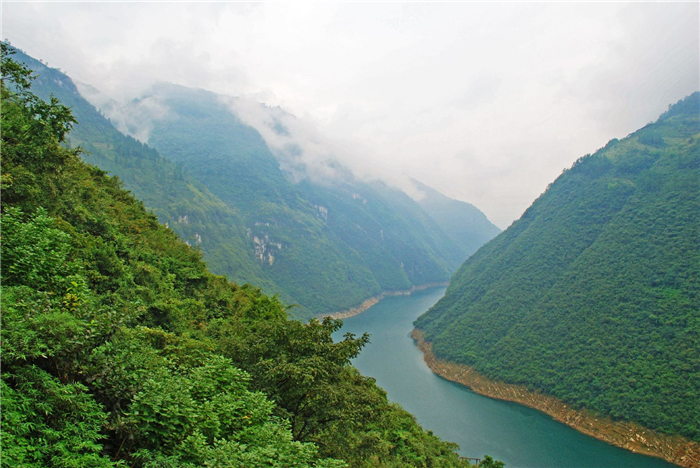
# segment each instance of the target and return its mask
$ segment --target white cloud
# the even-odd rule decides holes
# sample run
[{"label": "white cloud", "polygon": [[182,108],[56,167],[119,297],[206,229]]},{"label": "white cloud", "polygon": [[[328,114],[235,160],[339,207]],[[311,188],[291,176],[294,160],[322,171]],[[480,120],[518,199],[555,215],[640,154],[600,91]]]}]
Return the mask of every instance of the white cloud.
[{"label": "white cloud", "polygon": [[317,184],[332,185],[346,180],[350,177],[367,182],[381,180],[396,188],[403,190],[410,195],[420,199],[422,194],[407,175],[395,167],[395,160],[384,161],[371,147],[367,147],[356,141],[345,141],[340,138],[331,138],[321,133],[313,126],[278,107],[265,106],[256,101],[246,97],[236,98],[221,96],[221,100],[228,106],[232,113],[261,134],[267,145],[277,158],[283,171],[295,182],[308,179]]},{"label": "white cloud", "polygon": [[579,157],[602,146],[612,137],[622,137],[656,118],[667,106],[699,88],[698,3],[531,3],[347,4],[109,3],[3,3],[3,35],[25,51],[118,98],[133,97],[159,79],[267,103],[297,115],[295,137],[304,142],[306,153],[301,161],[288,161],[323,171],[330,151],[355,171],[403,179],[404,172],[453,197],[472,202],[503,228],[520,215],[561,171]]}]

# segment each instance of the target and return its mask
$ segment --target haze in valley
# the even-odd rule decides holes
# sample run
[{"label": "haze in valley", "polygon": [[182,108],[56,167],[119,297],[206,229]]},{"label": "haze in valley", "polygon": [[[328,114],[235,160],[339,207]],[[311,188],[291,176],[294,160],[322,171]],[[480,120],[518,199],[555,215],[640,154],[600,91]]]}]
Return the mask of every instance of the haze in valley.
[{"label": "haze in valley", "polygon": [[244,98],[240,102],[260,102],[280,107],[298,122],[290,138],[303,149],[302,156],[310,169],[334,157],[363,177],[382,177],[412,191],[403,181],[413,177],[451,197],[475,204],[503,229],[519,216],[554,178],[578,158],[651,122],[672,103],[699,89],[699,3],[572,3],[308,4],[304,5],[203,3],[2,3],[2,34],[16,46],[120,101],[136,98],[156,82],[165,81]]}]

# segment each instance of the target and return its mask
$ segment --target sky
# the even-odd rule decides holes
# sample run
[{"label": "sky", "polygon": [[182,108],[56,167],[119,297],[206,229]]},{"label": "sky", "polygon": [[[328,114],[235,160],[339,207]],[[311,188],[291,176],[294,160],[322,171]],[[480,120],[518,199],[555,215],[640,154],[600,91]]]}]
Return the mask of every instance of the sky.
[{"label": "sky", "polygon": [[241,102],[262,102],[295,115],[299,128],[297,144],[308,150],[311,164],[322,154],[332,155],[357,172],[389,180],[413,177],[453,198],[473,203],[501,228],[511,225],[560,173],[580,157],[655,120],[671,104],[700,88],[700,3],[303,3],[17,3],[2,1],[2,36],[29,54],[121,101],[140,96],[155,82],[166,81],[242,98]]}]

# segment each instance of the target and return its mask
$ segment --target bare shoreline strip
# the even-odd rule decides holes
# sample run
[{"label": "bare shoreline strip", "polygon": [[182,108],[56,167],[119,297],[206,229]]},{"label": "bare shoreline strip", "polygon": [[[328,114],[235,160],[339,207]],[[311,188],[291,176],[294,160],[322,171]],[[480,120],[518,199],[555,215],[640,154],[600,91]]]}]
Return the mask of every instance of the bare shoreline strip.
[{"label": "bare shoreline strip", "polygon": [[434,283],[430,283],[414,286],[412,288],[403,290],[393,290],[385,291],[378,295],[368,298],[356,307],[341,311],[323,314],[320,315],[321,318],[330,317],[336,319],[345,319],[359,314],[365,311],[386,297],[392,296],[409,295],[416,291],[424,290],[433,287],[446,286],[450,283],[447,282],[438,282]]},{"label": "bare shoreline strip", "polygon": [[530,391],[523,386],[502,383],[486,378],[467,366],[439,360],[432,352],[432,344],[424,340],[424,332],[415,328],[411,335],[424,355],[425,362],[434,373],[448,380],[465,385],[477,393],[493,398],[515,402],[542,411],[557,420],[583,433],[614,445],[631,451],[662,458],[670,462],[686,468],[700,468],[700,444],[682,437],[660,434],[636,424],[622,421],[614,421],[585,410],[575,410],[556,398]]}]

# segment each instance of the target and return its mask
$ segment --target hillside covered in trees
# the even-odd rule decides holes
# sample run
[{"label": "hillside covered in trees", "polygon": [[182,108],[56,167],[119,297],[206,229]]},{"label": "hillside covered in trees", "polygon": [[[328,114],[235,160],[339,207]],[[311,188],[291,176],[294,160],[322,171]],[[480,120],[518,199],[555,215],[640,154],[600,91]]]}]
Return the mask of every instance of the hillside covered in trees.
[{"label": "hillside covered in trees", "polygon": [[[307,179],[294,183],[260,133],[241,119],[224,97],[207,91],[162,83],[152,87],[140,100],[156,103],[167,111],[152,120],[148,142],[165,157],[178,163],[226,203],[239,208],[251,237],[256,243],[256,253],[269,277],[300,304],[317,312],[348,308],[384,290],[405,289],[415,285],[446,281],[466,257],[463,248],[447,236],[436,222],[404,193],[380,183],[368,184],[355,180],[351,172],[338,168],[342,176],[326,184]],[[282,133],[288,130],[278,120],[275,131]]]},{"label": "hillside covered in trees", "polygon": [[[463,260],[479,245],[496,235],[490,222],[484,231],[478,223],[472,233],[463,231],[455,237],[446,233],[440,218],[434,219],[407,195],[380,182],[369,183],[357,181],[348,170],[344,179],[327,185],[304,181],[293,183],[257,131],[240,120],[218,94],[162,83],[118,112],[129,117],[119,127],[136,135],[148,132],[148,146],[122,133],[84,98],[68,76],[18,51],[15,57],[36,72],[35,93],[46,100],[51,93],[71,108],[79,122],[67,139],[85,149],[83,159],[122,179],[123,185],[189,244],[200,248],[211,270],[240,283],[256,284],[269,294],[278,293],[283,301],[300,305],[290,310],[292,316],[307,319],[315,314],[332,312],[356,306],[365,299],[387,290],[408,289],[415,285],[447,281]],[[105,108],[117,104],[107,102]]]},{"label": "hillside covered in trees", "polygon": [[594,154],[583,157],[548,187],[519,220],[467,260],[454,276],[444,298],[415,322],[439,358],[470,366],[486,376],[554,396],[578,408],[587,408],[616,419],[632,421],[651,429],[700,442],[700,93],[696,93],[674,105],[657,120],[622,140],[614,140]]},{"label": "hillside covered in trees", "polygon": [[3,43],[2,80],[2,467],[196,467],[446,467],[469,466],[458,458],[455,447],[422,430],[411,415],[388,401],[383,391],[348,364],[368,339],[349,335],[335,344],[330,336],[341,322],[329,319],[307,323],[288,320],[284,304],[251,286],[239,286],[207,271],[200,252],[189,247],[105,172],[82,161],[79,151],[64,144],[75,121],[69,109],[55,99],[43,101],[31,93],[28,71],[7,57],[8,46]]},{"label": "hillside covered in trees", "polygon": [[53,95],[70,108],[77,121],[66,138],[72,146],[82,148],[81,158],[112,175],[118,176],[124,186],[130,191],[186,242],[201,249],[210,269],[238,283],[249,283],[270,291],[274,291],[274,285],[265,275],[259,262],[255,261],[240,213],[235,207],[225,204],[202,184],[188,174],[182,167],[163,157],[154,149],[117,130],[109,120],[84,99],[71,79],[59,70],[49,67],[18,50],[14,49],[13,59],[28,66],[33,72],[32,92],[46,101]]}]

